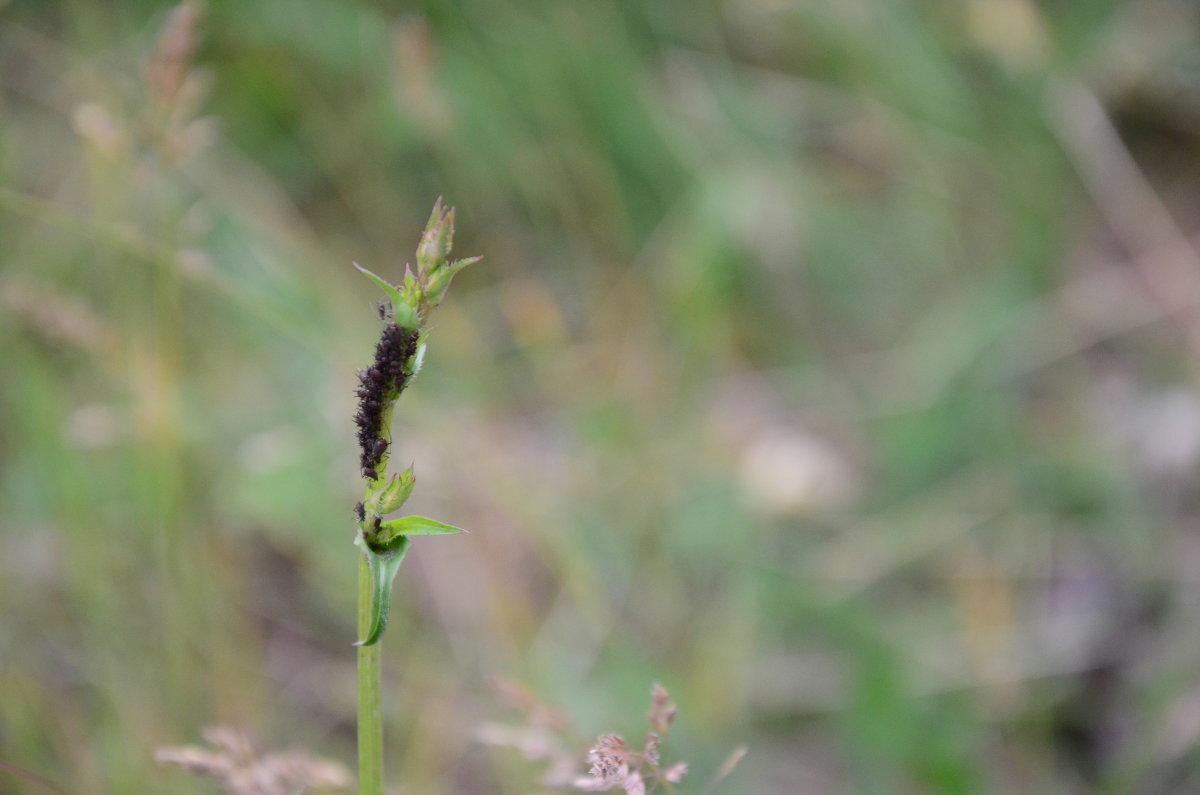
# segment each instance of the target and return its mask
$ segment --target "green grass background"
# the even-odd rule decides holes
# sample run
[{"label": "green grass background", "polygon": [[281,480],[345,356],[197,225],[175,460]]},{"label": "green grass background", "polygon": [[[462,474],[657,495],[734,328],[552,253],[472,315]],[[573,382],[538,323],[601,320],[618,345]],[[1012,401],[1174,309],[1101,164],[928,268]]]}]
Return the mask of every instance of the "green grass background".
[{"label": "green grass background", "polygon": [[[518,680],[571,714],[582,744],[603,730],[640,738],[651,683],[663,682],[681,708],[668,756],[692,764],[684,792],[698,792],[735,745],[750,752],[719,793],[1172,793],[1200,788],[1200,500],[1200,372],[1200,14],[1191,2],[632,0],[372,3],[348,0],[210,0],[191,61],[196,101],[156,97],[147,82],[171,6],[159,2],[0,2],[0,758],[78,793],[209,793],[214,787],[152,763],[156,747],[194,742],[208,724],[244,726],[268,747],[299,746],[349,763],[354,754],[354,503],[360,493],[352,429],[354,369],[368,361],[377,331],[373,289],[349,263],[398,279],[437,195],[459,208],[457,254],[487,257],[459,277],[435,320],[425,371],[397,408],[396,459],[417,464],[416,510],[471,529],[471,536],[418,540],[402,570],[384,653],[389,780],[402,793],[534,793],[540,767],[475,740],[481,722],[512,719],[487,686],[494,674]],[[48,791],[0,771],[0,792]]]}]

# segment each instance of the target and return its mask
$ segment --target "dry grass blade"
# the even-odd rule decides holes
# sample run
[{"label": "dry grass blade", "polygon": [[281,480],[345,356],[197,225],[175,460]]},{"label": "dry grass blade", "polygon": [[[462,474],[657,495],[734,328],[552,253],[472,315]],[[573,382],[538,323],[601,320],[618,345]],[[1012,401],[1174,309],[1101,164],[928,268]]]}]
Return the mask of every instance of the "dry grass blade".
[{"label": "dry grass blade", "polygon": [[1100,211],[1129,252],[1150,296],[1168,313],[1178,311],[1192,349],[1200,352],[1200,322],[1193,311],[1200,289],[1200,253],[1177,223],[1129,151],[1100,100],[1083,85],[1064,81],[1054,84],[1046,99],[1047,117]]},{"label": "dry grass blade", "polygon": [[748,747],[743,745],[736,748],[729,754],[718,769],[705,792],[712,792],[718,784],[731,774],[748,752]]},{"label": "dry grass blade", "polygon": [[352,784],[349,772],[339,763],[313,756],[301,749],[258,756],[245,733],[226,727],[215,727],[205,731],[205,738],[216,751],[192,746],[160,748],[154,757],[159,764],[179,766],[197,775],[214,778],[229,795],[288,795],[308,791],[345,791]]}]

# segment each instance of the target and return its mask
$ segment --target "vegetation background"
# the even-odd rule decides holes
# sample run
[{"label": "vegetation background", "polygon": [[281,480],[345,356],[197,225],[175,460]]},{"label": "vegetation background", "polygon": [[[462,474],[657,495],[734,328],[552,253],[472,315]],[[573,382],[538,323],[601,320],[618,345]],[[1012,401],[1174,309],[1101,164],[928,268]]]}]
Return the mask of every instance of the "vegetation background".
[{"label": "vegetation background", "polygon": [[[211,0],[191,35],[163,2],[0,2],[0,758],[78,793],[206,793],[212,786],[152,763],[157,746],[192,742],[212,723],[246,727],[268,747],[298,746],[348,762],[353,759],[354,503],[359,493],[352,423],[354,378],[376,339],[375,290],[349,263],[398,277],[438,194],[459,208],[458,254],[487,256],[458,278],[436,321],[425,372],[397,409],[397,455],[417,463],[416,510],[471,529],[471,536],[418,541],[403,568],[385,654],[390,779],[402,793],[530,793],[542,771],[513,752],[480,745],[477,726],[509,717],[487,685],[495,674],[521,682],[572,715],[582,744],[603,730],[639,736],[650,684],[663,681],[681,708],[669,756],[691,762],[690,793],[741,743],[750,753],[719,791],[735,793],[1170,793],[1200,789],[1200,391],[1200,10],[1185,0],[787,2]],[[0,771],[0,792],[43,793],[45,788]]]}]

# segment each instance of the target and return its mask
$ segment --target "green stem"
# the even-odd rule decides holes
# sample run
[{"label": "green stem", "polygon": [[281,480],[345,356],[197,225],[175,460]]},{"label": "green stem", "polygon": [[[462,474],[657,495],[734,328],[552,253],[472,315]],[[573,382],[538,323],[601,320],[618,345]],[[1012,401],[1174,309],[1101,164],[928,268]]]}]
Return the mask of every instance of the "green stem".
[{"label": "green stem", "polygon": [[[358,647],[358,727],[359,795],[383,795],[383,737],[381,691],[381,644]],[[366,557],[360,555],[358,587],[358,637],[365,638],[370,633],[372,618],[372,578]]]}]

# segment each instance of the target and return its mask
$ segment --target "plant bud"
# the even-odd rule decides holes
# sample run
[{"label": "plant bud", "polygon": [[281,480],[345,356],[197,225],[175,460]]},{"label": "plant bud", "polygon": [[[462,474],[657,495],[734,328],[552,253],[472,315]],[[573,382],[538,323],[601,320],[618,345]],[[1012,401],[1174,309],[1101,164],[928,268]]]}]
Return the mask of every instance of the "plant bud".
[{"label": "plant bud", "polygon": [[382,515],[398,510],[405,503],[412,493],[415,483],[415,474],[412,466],[401,473],[393,475],[386,487],[370,498],[368,506],[372,513]]},{"label": "plant bud", "polygon": [[431,273],[444,263],[452,248],[454,229],[454,210],[445,208],[439,198],[436,203],[417,250],[418,271],[423,276]]}]

